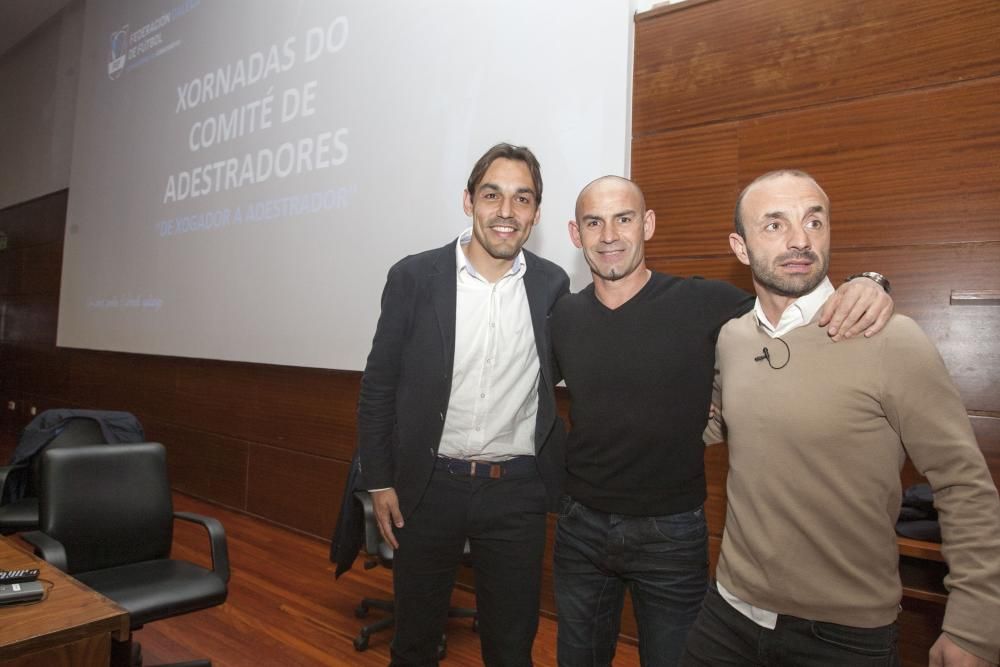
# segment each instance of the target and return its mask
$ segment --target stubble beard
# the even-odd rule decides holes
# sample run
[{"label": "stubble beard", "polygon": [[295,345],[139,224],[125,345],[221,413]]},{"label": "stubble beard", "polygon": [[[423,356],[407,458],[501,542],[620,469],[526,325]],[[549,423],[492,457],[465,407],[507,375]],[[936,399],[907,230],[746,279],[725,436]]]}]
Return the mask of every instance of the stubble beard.
[{"label": "stubble beard", "polygon": [[809,293],[817,287],[826,276],[829,259],[828,254],[822,257],[811,251],[786,253],[778,256],[774,261],[775,266],[792,259],[807,259],[813,261],[812,268],[817,269],[813,273],[796,276],[780,276],[764,259],[755,256],[747,247],[747,253],[750,260],[750,266],[755,280],[769,291],[780,296],[798,298]]}]

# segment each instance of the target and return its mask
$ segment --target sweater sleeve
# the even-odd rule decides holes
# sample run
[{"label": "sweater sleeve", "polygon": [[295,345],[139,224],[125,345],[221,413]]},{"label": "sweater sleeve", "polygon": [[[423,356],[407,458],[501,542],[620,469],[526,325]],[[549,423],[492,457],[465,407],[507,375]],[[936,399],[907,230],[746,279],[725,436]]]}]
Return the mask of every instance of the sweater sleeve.
[{"label": "sweater sleeve", "polygon": [[881,373],[883,409],[918,471],[927,478],[933,490],[943,537],[942,552],[950,569],[944,581],[949,594],[943,628],[961,647],[995,664],[1000,654],[1000,500],[970,425],[965,407],[937,350],[916,324],[908,318],[895,315],[892,328],[884,335]]},{"label": "sweater sleeve", "polygon": [[715,412],[714,416],[709,418],[705,429],[703,433],[703,440],[706,445],[718,444],[724,442],[725,438],[725,426],[721,415],[722,411],[722,396],[721,375],[719,365],[719,359],[720,351],[717,345],[712,398],[712,403],[715,408]]}]

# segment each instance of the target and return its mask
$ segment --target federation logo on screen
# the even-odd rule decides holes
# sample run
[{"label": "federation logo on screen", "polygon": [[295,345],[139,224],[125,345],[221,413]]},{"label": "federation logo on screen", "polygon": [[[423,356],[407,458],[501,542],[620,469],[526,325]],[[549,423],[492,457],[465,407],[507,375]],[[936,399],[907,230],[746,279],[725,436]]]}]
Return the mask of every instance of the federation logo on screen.
[{"label": "federation logo on screen", "polygon": [[125,25],[119,30],[110,34],[110,47],[108,69],[108,77],[113,80],[119,77],[123,71],[125,66],[127,55],[128,31],[128,25]]}]

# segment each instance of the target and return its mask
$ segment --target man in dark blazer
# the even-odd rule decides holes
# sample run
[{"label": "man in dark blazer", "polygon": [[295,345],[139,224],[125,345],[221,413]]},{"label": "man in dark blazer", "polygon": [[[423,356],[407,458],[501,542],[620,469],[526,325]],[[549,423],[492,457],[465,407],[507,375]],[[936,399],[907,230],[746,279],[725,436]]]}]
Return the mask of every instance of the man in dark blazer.
[{"label": "man in dark blazer", "polygon": [[473,227],[445,247],[404,258],[390,269],[382,298],[382,310],[363,378],[358,412],[362,484],[371,492],[382,536],[394,547],[395,636],[392,643],[392,665],[434,665],[458,565],[468,538],[475,575],[483,659],[486,665],[529,665],[537,623],[547,512],[560,493],[564,467],[563,428],[556,411],[546,317],[557,300],[568,291],[569,277],[556,265],[522,249],[539,217],[542,183],[538,161],[528,149],[500,143],[481,156],[469,178],[463,204]]}]

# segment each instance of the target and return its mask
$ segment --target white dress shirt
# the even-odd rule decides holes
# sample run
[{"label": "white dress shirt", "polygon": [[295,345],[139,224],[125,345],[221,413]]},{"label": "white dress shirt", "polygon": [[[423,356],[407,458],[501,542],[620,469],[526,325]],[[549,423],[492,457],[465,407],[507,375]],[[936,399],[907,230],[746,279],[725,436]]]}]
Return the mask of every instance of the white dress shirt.
[{"label": "white dress shirt", "polygon": [[758,324],[773,338],[779,337],[797,328],[808,324],[819,311],[823,305],[835,291],[828,277],[827,277],[809,293],[797,299],[786,308],[783,312],[777,326],[772,326],[764,312],[759,297],[755,302],[754,311]]},{"label": "white dress shirt", "polygon": [[472,228],[463,233],[456,244],[456,269],[457,289],[455,354],[451,392],[438,455],[469,460],[500,461],[519,455],[535,455],[534,437],[538,400],[537,391],[540,369],[529,306],[523,280],[526,268],[523,252],[519,253],[508,272],[495,283],[491,283],[478,274],[467,258],[463,249],[471,240]]}]

